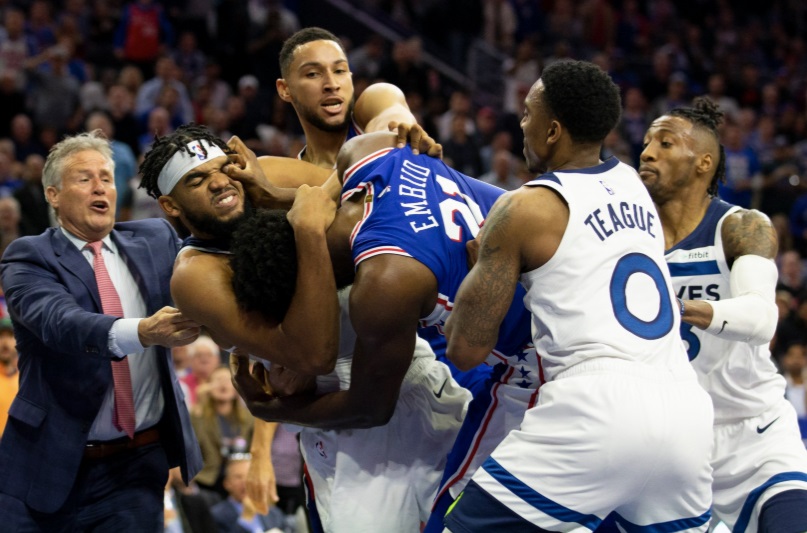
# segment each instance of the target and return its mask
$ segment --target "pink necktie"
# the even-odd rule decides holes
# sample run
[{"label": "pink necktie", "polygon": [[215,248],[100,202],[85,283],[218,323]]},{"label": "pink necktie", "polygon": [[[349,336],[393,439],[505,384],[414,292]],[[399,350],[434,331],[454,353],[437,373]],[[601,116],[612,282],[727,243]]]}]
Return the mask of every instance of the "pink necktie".
[{"label": "pink necktie", "polygon": [[[113,423],[116,428],[123,431],[132,439],[135,429],[135,413],[130,372],[129,373],[128,357],[111,361],[114,389],[114,408]],[[92,252],[94,256],[94,270],[104,315],[124,317],[122,306],[117,292],[110,278],[101,251],[103,242],[97,241],[86,245]]]}]

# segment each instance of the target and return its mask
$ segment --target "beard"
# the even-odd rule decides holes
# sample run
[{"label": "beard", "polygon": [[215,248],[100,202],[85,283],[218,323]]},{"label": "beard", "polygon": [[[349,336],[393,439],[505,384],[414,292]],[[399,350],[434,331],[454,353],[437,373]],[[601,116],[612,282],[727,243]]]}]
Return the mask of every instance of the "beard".
[{"label": "beard", "polygon": [[352,116],[355,102],[355,96],[348,104],[348,108],[344,118],[340,123],[336,124],[329,123],[317,113],[317,109],[304,105],[292,95],[292,101],[302,121],[308,122],[321,131],[330,132],[342,132],[348,129]]},{"label": "beard", "polygon": [[228,220],[221,220],[212,215],[199,215],[186,212],[185,217],[192,227],[194,233],[202,233],[207,235],[214,240],[229,242],[233,233],[243,221],[251,217],[254,211],[249,201],[244,201],[244,208],[242,213]]}]

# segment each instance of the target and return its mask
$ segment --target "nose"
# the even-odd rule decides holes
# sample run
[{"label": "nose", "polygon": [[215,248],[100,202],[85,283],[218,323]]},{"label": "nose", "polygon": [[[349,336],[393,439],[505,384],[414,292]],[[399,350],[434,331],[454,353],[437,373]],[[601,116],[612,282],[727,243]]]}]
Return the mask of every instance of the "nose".
[{"label": "nose", "polygon": [[324,76],[325,86],[326,90],[334,91],[340,89],[340,83],[338,78],[332,71],[327,71]]},{"label": "nose", "polygon": [[640,161],[644,162],[653,161],[655,160],[655,150],[653,147],[653,143],[651,142],[645,147],[640,155]]},{"label": "nose", "polygon": [[215,172],[211,177],[209,181],[209,186],[211,190],[219,190],[229,186],[231,182],[229,176],[228,176],[222,172]]}]

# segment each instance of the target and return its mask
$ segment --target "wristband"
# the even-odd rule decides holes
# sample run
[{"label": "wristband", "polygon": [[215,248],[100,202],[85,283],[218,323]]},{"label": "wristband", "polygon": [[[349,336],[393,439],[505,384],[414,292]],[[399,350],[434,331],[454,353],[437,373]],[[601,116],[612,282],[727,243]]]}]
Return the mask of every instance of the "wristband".
[{"label": "wristband", "polygon": [[684,301],[680,298],[676,298],[679,304],[680,308],[680,315],[683,316],[685,312],[685,306]]}]

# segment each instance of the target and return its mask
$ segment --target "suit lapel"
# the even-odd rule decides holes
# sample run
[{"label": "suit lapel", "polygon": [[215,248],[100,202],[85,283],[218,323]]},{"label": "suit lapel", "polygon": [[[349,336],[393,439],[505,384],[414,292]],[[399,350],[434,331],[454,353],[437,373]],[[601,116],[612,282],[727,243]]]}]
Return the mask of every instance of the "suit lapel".
[{"label": "suit lapel", "polygon": [[62,233],[61,229],[56,228],[53,233],[51,240],[53,249],[60,263],[68,274],[76,277],[84,285],[91,296],[97,308],[98,313],[102,308],[100,298],[94,273],[92,267],[84,256],[68,238]]}]

